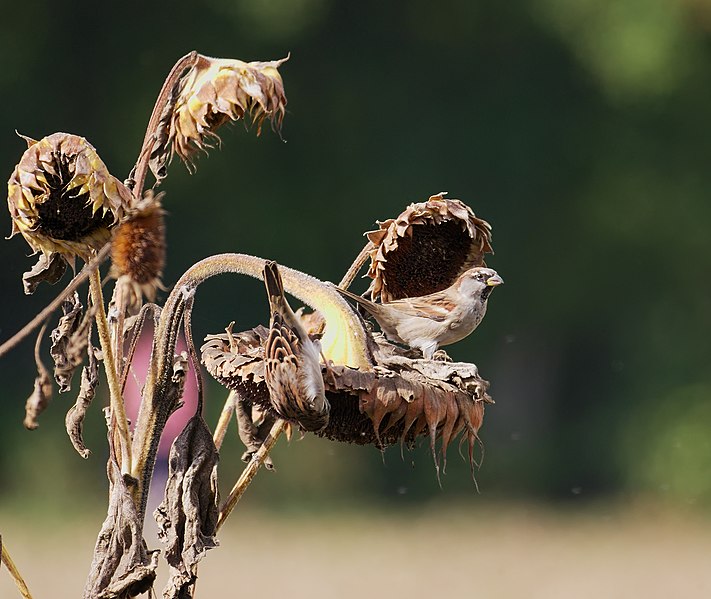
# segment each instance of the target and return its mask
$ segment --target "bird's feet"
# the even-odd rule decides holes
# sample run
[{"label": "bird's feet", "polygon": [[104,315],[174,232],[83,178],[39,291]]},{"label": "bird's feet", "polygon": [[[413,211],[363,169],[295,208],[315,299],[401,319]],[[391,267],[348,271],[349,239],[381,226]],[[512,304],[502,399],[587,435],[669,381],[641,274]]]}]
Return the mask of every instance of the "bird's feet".
[{"label": "bird's feet", "polygon": [[444,350],[440,349],[433,353],[432,359],[436,361],[448,362],[452,362],[452,360]]}]

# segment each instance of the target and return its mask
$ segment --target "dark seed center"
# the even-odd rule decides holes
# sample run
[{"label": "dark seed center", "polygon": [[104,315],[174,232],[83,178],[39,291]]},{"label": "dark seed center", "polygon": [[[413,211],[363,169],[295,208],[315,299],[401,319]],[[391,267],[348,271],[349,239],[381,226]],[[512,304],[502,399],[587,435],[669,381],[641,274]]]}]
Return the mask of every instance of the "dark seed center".
[{"label": "dark seed center", "polygon": [[45,175],[49,188],[49,197],[37,207],[39,216],[39,232],[51,238],[69,241],[77,241],[98,228],[110,226],[114,220],[111,212],[104,215],[101,210],[93,215],[88,193],[78,193],[78,189],[66,190],[72,177],[66,156],[54,154],[53,166],[57,174],[56,176],[46,171]]}]

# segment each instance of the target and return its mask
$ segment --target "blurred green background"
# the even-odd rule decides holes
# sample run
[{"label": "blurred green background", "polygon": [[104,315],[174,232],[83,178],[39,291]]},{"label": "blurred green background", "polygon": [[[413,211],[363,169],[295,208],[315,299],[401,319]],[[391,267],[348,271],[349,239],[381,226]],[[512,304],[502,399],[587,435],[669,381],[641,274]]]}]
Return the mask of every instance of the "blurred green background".
[{"label": "blurred green background", "polygon": [[[705,513],[711,505],[711,235],[711,116],[711,3],[707,0],[598,0],[346,2],[331,0],[215,0],[187,3],[112,3],[4,2],[0,33],[1,74],[0,161],[8,178],[25,145],[13,130],[35,138],[62,130],[88,137],[115,176],[124,179],[134,162],[156,94],[174,61],[192,48],[209,55],[257,61],[292,56],[281,69],[289,102],[281,140],[266,128],[260,139],[240,124],[220,130],[224,146],[199,159],[195,176],[175,160],[165,185],[170,253],[164,281],[170,286],[193,261],[218,252],[239,251],[270,258],[328,280],[338,280],[364,243],[363,231],[444,189],[493,224],[495,255],[488,261],[507,281],[493,296],[485,322],[470,338],[450,348],[453,359],[476,362],[497,403],[488,407],[482,437],[487,447],[477,495],[465,465],[451,449],[448,472],[440,489],[426,448],[401,456],[309,438],[276,449],[277,473],[260,475],[244,502],[267,510],[290,511],[466,504],[468,510],[495,501],[562,507],[650,501],[681,513]],[[24,402],[33,384],[32,339],[0,361],[4,400],[0,404],[0,511],[7,516],[30,506],[79,511],[90,505],[98,529],[105,498],[105,435],[98,402],[92,409],[86,432],[93,456],[84,463],[63,434],[63,417],[74,396],[57,396],[35,432],[22,429]],[[264,321],[267,315],[261,282],[224,276],[201,286],[196,303],[196,338],[221,330],[232,319],[239,331]],[[42,285],[33,297],[23,297],[20,275],[34,263],[22,238],[2,243],[0,337],[8,338],[58,291]],[[239,471],[239,442],[231,435],[221,461],[223,484],[229,487]],[[215,422],[225,393],[213,385],[208,390],[210,418]]]}]

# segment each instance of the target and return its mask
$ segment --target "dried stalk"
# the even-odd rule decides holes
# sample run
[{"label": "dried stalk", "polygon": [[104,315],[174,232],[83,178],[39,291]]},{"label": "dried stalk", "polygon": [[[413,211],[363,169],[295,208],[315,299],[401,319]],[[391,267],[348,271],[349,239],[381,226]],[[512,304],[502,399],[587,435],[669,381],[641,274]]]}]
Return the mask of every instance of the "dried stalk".
[{"label": "dried stalk", "polygon": [[192,51],[178,60],[171,70],[160,91],[150,118],[138,160],[129,177],[132,180],[130,186],[136,198],[141,198],[149,165],[150,157],[158,127],[166,104],[170,98],[174,87],[181,77],[185,70],[191,68],[198,59],[198,51]]},{"label": "dried stalk", "polygon": [[256,475],[271,450],[286,427],[286,421],[282,419],[277,419],[269,434],[262,445],[252,458],[233,487],[228,497],[221,508],[217,525],[217,532],[241,498],[245,491]]},{"label": "dried stalk", "polygon": [[343,289],[348,289],[360,270],[369,258],[369,254],[375,246],[372,242],[368,241],[367,243],[357,256],[343,277],[338,286]]},{"label": "dried stalk", "polygon": [[220,450],[233,415],[235,411],[235,404],[237,400],[237,393],[234,391],[230,391],[224,405],[214,432],[213,438],[218,451]]},{"label": "dried stalk", "polygon": [[0,554],[0,564],[4,564],[6,566],[18,589],[23,598],[28,599],[32,599],[30,592],[23,578],[12,560],[5,544],[0,542],[1,551]]},{"label": "dried stalk", "polygon": [[130,436],[120,384],[116,371],[111,342],[111,338],[105,311],[99,270],[95,270],[90,276],[90,287],[92,299],[95,309],[95,316],[103,357],[104,366],[110,393],[110,403],[113,419],[117,427],[120,443],[122,473],[126,474],[131,472],[132,461]]},{"label": "dried stalk", "polygon": [[101,264],[109,254],[111,250],[111,245],[109,242],[101,249],[93,259],[84,266],[80,273],[76,275],[54,300],[18,332],[0,346],[0,358],[11,350],[29,334],[43,323],[53,312],[59,308],[66,298],[74,292]]}]

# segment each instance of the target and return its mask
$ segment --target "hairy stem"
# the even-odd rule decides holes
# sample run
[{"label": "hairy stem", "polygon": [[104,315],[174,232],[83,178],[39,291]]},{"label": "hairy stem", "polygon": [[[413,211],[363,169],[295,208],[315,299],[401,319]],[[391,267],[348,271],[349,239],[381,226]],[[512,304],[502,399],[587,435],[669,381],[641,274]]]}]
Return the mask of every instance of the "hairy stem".
[{"label": "hairy stem", "polygon": [[12,560],[5,544],[0,542],[1,549],[0,554],[0,564],[4,564],[14,581],[22,597],[26,599],[32,599],[30,592],[23,578]]},{"label": "hairy stem", "polygon": [[252,458],[233,487],[228,497],[220,510],[216,530],[218,532],[224,522],[241,498],[245,491],[256,475],[271,450],[286,427],[286,421],[281,419],[277,419],[264,442]]},{"label": "hairy stem", "polygon": [[111,411],[113,420],[116,424],[120,442],[122,474],[131,473],[131,445],[127,419],[119,380],[117,374],[112,348],[110,333],[105,311],[100,274],[97,269],[90,276],[90,287],[92,302],[95,308],[95,316],[100,343],[103,355],[104,368],[109,386]]},{"label": "hairy stem", "polygon": [[[155,331],[151,359],[133,439],[133,451],[134,459],[132,473],[137,480],[134,497],[141,518],[143,517],[159,441],[168,417],[175,407],[171,384],[173,358],[181,321],[187,302],[200,284],[213,276],[229,273],[242,274],[261,279],[266,260],[245,254],[220,254],[200,261],[187,270],[174,287],[163,308]],[[280,267],[285,290],[302,301],[321,312],[326,320],[326,328],[321,343],[324,356],[337,364],[343,364],[364,370],[372,370],[373,363],[365,332],[357,316],[334,287],[304,273],[285,267]]]}]

